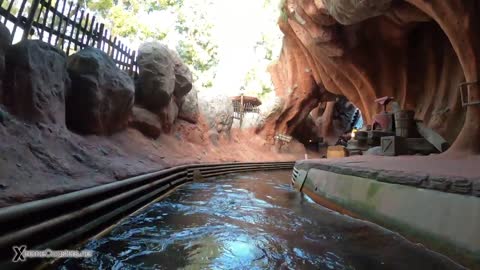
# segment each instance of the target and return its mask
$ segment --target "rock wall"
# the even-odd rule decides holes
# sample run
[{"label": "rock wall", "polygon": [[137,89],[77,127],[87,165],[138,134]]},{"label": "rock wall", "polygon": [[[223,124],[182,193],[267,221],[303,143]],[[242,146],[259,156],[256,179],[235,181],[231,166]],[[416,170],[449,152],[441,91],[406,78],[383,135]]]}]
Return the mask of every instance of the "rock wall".
[{"label": "rock wall", "polygon": [[277,63],[271,66],[269,70],[272,76],[272,80],[275,86],[275,93],[282,99],[281,106],[276,112],[269,115],[265,120],[265,124],[260,127],[257,132],[262,133],[269,141],[273,141],[275,134],[292,134],[296,127],[304,121],[308,115],[318,104],[324,91],[316,82],[313,75],[308,61],[307,54],[303,47],[297,45],[297,40],[293,32],[291,35],[287,35],[284,40],[284,45],[279,59]]},{"label": "rock wall", "polygon": [[355,120],[357,109],[355,106],[344,97],[338,97],[336,101],[321,102],[311,113],[311,118],[313,119],[317,137],[322,138],[324,142],[328,143],[330,145],[335,145],[339,137],[347,133],[351,132]]},{"label": "rock wall", "polygon": [[[279,26],[285,35],[283,49],[279,61],[270,69],[278,93],[291,100],[287,102],[292,109],[283,113],[288,119],[290,115],[302,116],[327,92],[345,97],[361,110],[365,121],[370,125],[373,116],[382,109],[374,100],[384,96],[393,96],[404,109],[416,110],[416,119],[422,120],[453,144],[450,153],[471,152],[480,152],[480,143],[467,138],[478,138],[480,134],[480,106],[462,108],[457,88],[462,81],[477,82],[480,47],[480,13],[480,2],[473,0],[460,1],[448,0],[369,1],[286,0],[282,8],[284,14],[279,20]],[[471,87],[470,95],[472,99],[480,98],[480,91],[476,85]],[[278,120],[271,122],[270,127],[285,120],[282,115]],[[288,124],[281,128],[288,131]],[[294,93],[289,93],[286,89],[292,89]]]},{"label": "rock wall", "polygon": [[[138,130],[147,138],[156,139],[162,134],[174,134],[177,117],[193,125],[197,124],[203,128],[203,123],[199,123],[200,114],[198,102],[198,91],[193,89],[193,78],[189,69],[182,61],[176,52],[157,42],[150,42],[142,45],[139,51],[139,71],[136,83],[127,73],[119,69],[111,58],[99,49],[87,47],[68,57],[60,50],[44,42],[37,40],[25,40],[13,45],[7,28],[0,23],[0,122],[11,114],[26,124],[43,125],[55,125],[61,128],[65,128],[82,135],[90,135],[111,136],[130,127]],[[223,107],[231,103],[224,102]]]},{"label": "rock wall", "polygon": [[233,121],[233,108],[232,101],[230,97],[213,92],[204,91],[203,93],[199,93],[198,99],[200,112],[205,120],[208,127],[208,134],[211,140],[215,144],[221,137],[223,138],[230,139],[230,131],[232,127]]},{"label": "rock wall", "polygon": [[35,40],[30,40],[21,42],[9,47],[6,52],[5,59],[5,63],[6,67],[3,91],[3,102],[12,114],[25,121],[32,123],[39,123],[65,125],[65,94],[70,86],[70,80],[67,72],[66,57],[64,53],[58,49],[48,44]]},{"label": "rock wall", "polygon": [[[192,74],[187,66],[183,63],[178,54],[164,45],[157,42],[148,42],[140,45],[138,58],[139,74],[136,84],[136,103],[157,115],[161,125],[162,131],[166,133],[171,133],[178,117],[195,124],[198,119],[198,103],[196,89],[192,93],[193,83]],[[137,120],[142,118],[136,117]]]},{"label": "rock wall", "polygon": [[68,62],[68,70],[72,83],[71,90],[68,92],[66,100],[67,108],[67,126],[71,129],[80,133],[85,134],[110,135],[126,128],[132,109],[134,103],[135,91],[133,80],[128,74],[118,68],[115,63],[107,54],[100,50],[95,48],[87,48],[70,56]]}]

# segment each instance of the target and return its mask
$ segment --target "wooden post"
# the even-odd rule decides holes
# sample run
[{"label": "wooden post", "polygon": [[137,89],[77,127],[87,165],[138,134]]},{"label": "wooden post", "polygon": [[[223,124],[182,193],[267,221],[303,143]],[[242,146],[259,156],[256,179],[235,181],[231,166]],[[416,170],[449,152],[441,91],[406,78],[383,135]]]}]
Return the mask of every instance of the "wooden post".
[{"label": "wooden post", "polygon": [[22,14],[23,12],[27,1],[25,0],[23,0],[19,10],[17,14],[17,17],[15,23],[14,21],[14,25],[13,29],[11,33],[12,43],[14,39],[17,27],[21,24],[21,20]]},{"label": "wooden post", "polygon": [[[75,11],[73,21],[71,28],[70,36],[69,38],[66,53],[68,57],[70,51],[71,45],[71,43],[74,38],[74,33],[76,28],[76,24],[79,8],[80,8],[78,4],[77,4],[75,8]],[[67,22],[67,26],[66,29],[68,27],[68,23]]]},{"label": "wooden post", "polygon": [[[69,19],[70,18],[66,17],[65,24],[64,28],[61,34],[62,34],[61,41],[61,48],[64,52],[65,50],[65,42],[67,39],[67,35],[66,35],[69,23]],[[71,10],[72,12],[73,4],[65,1],[65,4],[68,4],[69,6],[67,14],[67,16],[70,16]]]},{"label": "wooden post", "polygon": [[[115,37],[114,37],[111,45],[112,49],[110,53],[110,57],[113,59],[115,59],[116,46],[117,42],[117,38]],[[110,38],[112,37],[111,35]]]},{"label": "wooden post", "polygon": [[41,31],[40,36],[39,34],[40,40],[43,40],[43,35],[45,31],[47,23],[47,20],[49,12],[49,8],[51,5],[52,0],[48,0],[47,5],[45,7],[45,11],[43,21],[41,25],[42,30]]},{"label": "wooden post", "polygon": [[80,28],[78,29],[83,30],[83,32],[80,41],[80,50],[85,48],[86,47],[85,36],[87,35],[88,31],[88,27],[90,18],[90,14],[88,13],[86,14],[86,18],[83,29],[81,23],[80,24]]},{"label": "wooden post", "polygon": [[91,43],[89,42],[88,46],[93,47],[95,47],[95,44],[97,40],[96,37],[97,33],[98,35],[99,24],[100,23],[96,22],[94,28],[93,27],[93,32],[91,34]]},{"label": "wooden post", "polygon": [[35,16],[36,11],[37,13],[38,5],[40,4],[40,0],[35,0],[32,2],[32,6],[30,7],[30,11],[28,14],[27,22],[25,24],[25,28],[23,33],[22,40],[26,40],[27,39],[29,34],[30,34],[30,29],[32,29],[33,20]]},{"label": "wooden post", "polygon": [[[85,29],[87,33],[85,45],[86,47],[90,46],[89,44],[94,34],[96,29],[94,29],[95,21],[96,21],[96,17],[94,16],[92,16],[92,18],[90,22],[90,25],[87,31],[88,23],[87,24],[86,23]],[[88,20],[86,21],[88,22]]]},{"label": "wooden post", "polygon": [[[79,38],[80,38],[80,33],[82,29],[82,24],[84,16],[85,11],[83,10],[81,10],[80,13],[80,18],[78,24],[76,24],[76,23],[72,26],[77,29],[76,35],[74,40],[75,40],[74,44],[74,48],[75,52],[77,51]],[[82,44],[81,41],[80,44]]]},{"label": "wooden post", "polygon": [[133,51],[132,55],[131,55],[130,72],[130,76],[133,78],[135,75],[136,57],[136,51]]},{"label": "wooden post", "polygon": [[[59,17],[60,20],[58,24],[57,31],[58,32],[57,36],[55,40],[55,46],[57,46],[59,41],[60,37],[62,34],[61,28],[62,28],[63,21],[65,14],[65,10],[67,3],[65,0],[61,1],[63,2],[61,14]],[[59,1],[61,0],[57,0]]]},{"label": "wooden post", "polygon": [[99,49],[103,49],[102,45],[103,41],[104,31],[105,31],[104,29],[105,25],[102,23],[101,22],[100,27],[98,33],[97,42],[97,46],[95,46]]},{"label": "wooden post", "polygon": [[[14,3],[14,0],[11,0],[7,8],[7,13],[11,13],[12,8]],[[3,24],[6,24],[8,20],[8,16],[5,16]]]},{"label": "wooden post", "polygon": [[[51,44],[51,42],[53,34],[55,27],[55,22],[56,14],[58,11],[58,6],[60,1],[56,0],[58,1],[55,2],[54,9],[52,17],[51,24],[49,31],[48,40],[48,42],[46,43]],[[60,22],[61,24],[61,21]]]},{"label": "wooden post", "polygon": [[243,121],[244,113],[244,94],[242,93],[240,97],[240,127],[239,127],[241,130]]}]

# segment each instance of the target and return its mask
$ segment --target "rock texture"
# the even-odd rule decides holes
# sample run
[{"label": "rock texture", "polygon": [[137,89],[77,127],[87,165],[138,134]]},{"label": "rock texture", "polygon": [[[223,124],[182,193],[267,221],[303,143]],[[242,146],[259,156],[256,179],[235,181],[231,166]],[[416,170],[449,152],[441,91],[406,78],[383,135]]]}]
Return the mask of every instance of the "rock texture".
[{"label": "rock texture", "polygon": [[[317,98],[327,92],[345,97],[361,110],[367,124],[371,124],[372,117],[382,109],[374,100],[384,96],[393,96],[403,109],[412,109],[416,111],[416,119],[421,120],[453,144],[449,153],[480,153],[480,141],[470,139],[480,137],[480,106],[461,107],[457,87],[462,81],[475,82],[479,79],[480,39],[480,7],[476,0],[456,1],[434,0],[374,1],[286,0],[283,7],[284,15],[278,23],[285,35],[283,50],[278,63],[271,68],[276,90],[291,99],[292,110],[285,112],[274,124],[287,121],[280,130],[288,132],[292,123],[288,119],[293,115],[302,115],[316,103]],[[474,84],[469,94],[471,99],[480,100],[480,88]],[[287,92],[293,88],[293,95]]]},{"label": "rock texture", "polygon": [[170,103],[165,107],[164,107],[158,112],[159,118],[162,124],[163,131],[166,133],[170,133],[173,131],[173,127],[176,120],[178,116],[179,110],[176,100],[175,99],[171,99]]},{"label": "rock texture", "polygon": [[356,107],[344,97],[338,97],[336,101],[323,102],[311,112],[311,115],[318,133],[318,137],[322,137],[324,141],[330,145],[334,145],[340,136],[351,131],[355,122],[358,118]]},{"label": "rock texture", "polygon": [[145,136],[153,139],[157,139],[161,135],[162,131],[162,126],[158,116],[147,110],[136,106],[133,107],[133,108],[131,117],[129,121],[129,126],[141,132]]},{"label": "rock texture", "polygon": [[199,96],[199,106],[201,113],[206,120],[209,129],[220,134],[224,134],[228,136],[233,122],[233,108],[231,99],[227,96],[209,93],[200,93]]},{"label": "rock texture", "polygon": [[[329,14],[333,17],[339,22],[346,25],[353,24],[357,23],[372,17],[378,16],[386,12],[390,7],[392,0],[323,0],[324,7],[328,10],[328,14]],[[317,5],[321,8],[323,5]]]},{"label": "rock texture", "polygon": [[165,46],[157,42],[150,42],[140,45],[137,61],[139,68],[139,76],[137,82],[137,90],[136,95],[137,103],[141,104],[150,110],[156,112],[169,105],[172,96],[175,89],[175,65],[172,58],[170,50]]},{"label": "rock texture", "polygon": [[128,121],[134,102],[135,92],[133,80],[124,72],[119,69],[108,55],[98,49],[92,48],[87,48],[69,57],[68,62],[68,70],[72,83],[72,89],[66,97],[67,111],[67,126],[71,129],[78,132],[86,134],[106,134],[108,135],[123,129],[127,126]]},{"label": "rock texture", "polygon": [[187,121],[195,125],[198,121],[199,115],[198,94],[198,91],[194,86],[192,89],[185,97],[182,104],[180,105],[180,109],[178,117],[179,118],[183,120]]},{"label": "rock texture", "polygon": [[189,69],[182,61],[176,52],[157,42],[149,42],[141,45],[139,49],[138,64],[140,69],[137,84],[136,100],[138,104],[157,114],[162,124],[162,128],[164,132],[169,133],[173,130],[173,126],[178,116],[187,121],[195,124],[198,119],[198,112],[197,91],[192,91],[193,83],[192,74]]},{"label": "rock texture", "polygon": [[1,95],[2,87],[2,83],[4,79],[5,65],[5,54],[8,48],[11,44],[11,36],[9,31],[4,25],[0,23],[0,103],[2,99],[1,100],[2,93]]},{"label": "rock texture", "polygon": [[324,90],[316,83],[302,48],[296,45],[293,40],[286,39],[278,63],[270,67],[270,72],[274,83],[277,96],[281,97],[283,106],[277,112],[270,115],[265,121],[265,125],[259,130],[268,140],[273,141],[275,134],[292,134],[296,127],[304,121],[309,114],[319,103]]},{"label": "rock texture", "polygon": [[175,82],[174,94],[176,98],[181,98],[185,96],[192,90],[193,86],[193,77],[191,72],[187,66],[183,62],[177,53],[173,50],[169,50],[171,58],[174,64]]},{"label": "rock texture", "polygon": [[6,53],[5,60],[6,67],[5,84],[3,91],[3,101],[7,106],[11,113],[26,121],[61,125],[65,125],[65,95],[70,83],[66,67],[66,57],[63,52],[50,45],[39,41],[30,40],[23,41],[9,48]]}]

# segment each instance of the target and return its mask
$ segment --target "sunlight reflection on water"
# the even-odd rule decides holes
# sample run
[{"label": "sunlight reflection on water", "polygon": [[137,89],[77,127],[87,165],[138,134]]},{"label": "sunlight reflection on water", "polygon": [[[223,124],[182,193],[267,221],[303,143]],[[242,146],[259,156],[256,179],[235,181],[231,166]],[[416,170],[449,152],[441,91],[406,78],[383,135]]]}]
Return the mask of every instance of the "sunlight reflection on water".
[{"label": "sunlight reflection on water", "polygon": [[[293,190],[289,184],[291,174],[284,172],[273,172],[224,177],[186,184],[165,199],[150,206],[140,213],[125,220],[106,235],[90,241],[82,248],[95,251],[94,257],[80,261],[71,259],[64,262],[58,269],[263,269],[400,269],[405,258],[420,263],[419,267],[412,267],[408,269],[430,269],[426,255],[418,250],[406,249],[405,243],[397,245],[398,239],[395,235],[371,228],[364,224],[316,205],[311,199]],[[384,265],[385,258],[397,258],[389,268]],[[398,253],[407,250],[407,256],[401,257]],[[385,245],[389,246],[390,250],[384,250]]]}]

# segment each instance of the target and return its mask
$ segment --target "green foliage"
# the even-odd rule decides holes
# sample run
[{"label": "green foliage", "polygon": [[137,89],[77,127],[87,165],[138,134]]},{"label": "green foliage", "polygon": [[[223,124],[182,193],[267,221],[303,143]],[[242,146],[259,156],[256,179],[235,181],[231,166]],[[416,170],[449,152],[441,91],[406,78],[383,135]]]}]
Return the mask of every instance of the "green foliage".
[{"label": "green foliage", "polygon": [[273,90],[271,86],[263,85],[262,86],[262,90],[260,94],[259,93],[260,98],[262,98],[266,96],[272,92],[273,92]]},{"label": "green foliage", "polygon": [[[175,48],[183,60],[191,69],[197,85],[204,89],[212,88],[216,79],[217,67],[219,63],[219,46],[221,42],[214,24],[217,23],[212,11],[222,0],[92,0],[79,0],[81,5],[86,4],[88,8],[101,17],[107,29],[111,30],[113,35],[129,40],[133,47],[147,41],[160,40],[171,48]],[[272,29],[258,29],[262,34],[254,46],[256,58],[252,68],[246,75],[243,87],[255,95],[264,96],[272,92],[273,88],[270,77],[266,71],[268,64],[277,57],[275,48],[280,41]],[[265,14],[264,18],[271,18],[272,27],[276,27],[276,19],[279,13],[276,4],[280,1],[280,5],[283,9],[285,0],[264,0],[260,2]],[[256,35],[255,29],[252,29],[252,34]]]},{"label": "green foliage", "polygon": [[[211,87],[215,72],[212,71],[218,63],[217,54],[218,45],[212,43],[211,36],[212,24],[207,20],[208,0],[191,0],[187,1],[181,0],[82,0],[87,2],[89,8],[105,19],[106,28],[111,30],[113,35],[128,39],[138,44],[150,40],[162,40],[171,47],[175,47],[180,56],[191,69],[195,79],[201,79],[200,83],[206,87]],[[173,15],[176,19],[172,27],[163,30],[162,20],[145,21],[141,18],[146,14],[154,14],[154,16],[166,16]]]},{"label": "green foliage", "polygon": [[91,0],[87,3],[89,8],[100,13],[100,14],[104,16],[107,15],[108,11],[114,6],[114,4],[113,0],[101,0],[91,1]]},{"label": "green foliage", "polygon": [[280,14],[280,19],[284,21],[287,21],[288,19],[288,15],[285,4],[286,2],[286,0],[280,0],[279,4]]}]

